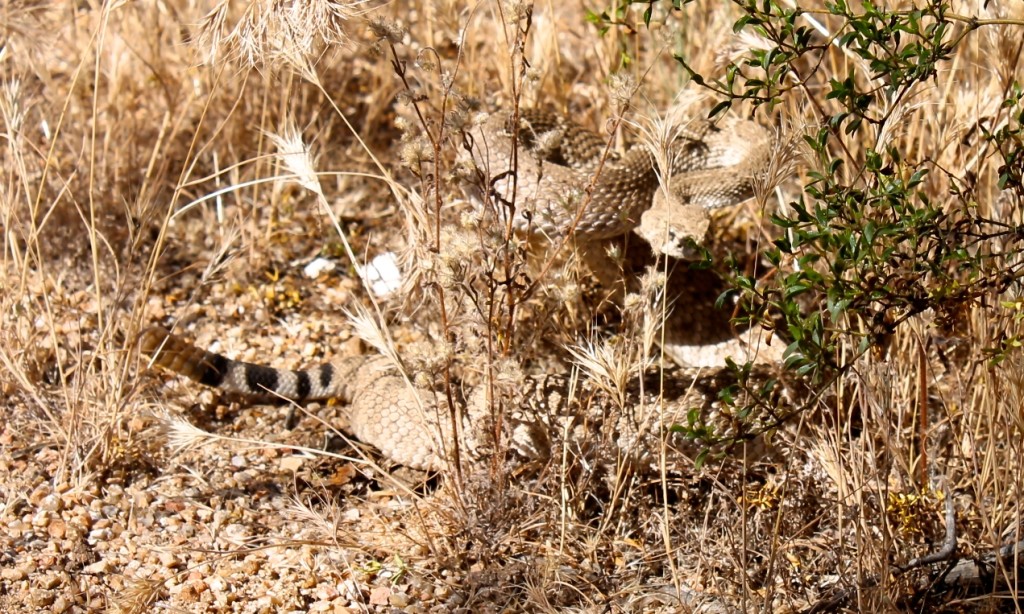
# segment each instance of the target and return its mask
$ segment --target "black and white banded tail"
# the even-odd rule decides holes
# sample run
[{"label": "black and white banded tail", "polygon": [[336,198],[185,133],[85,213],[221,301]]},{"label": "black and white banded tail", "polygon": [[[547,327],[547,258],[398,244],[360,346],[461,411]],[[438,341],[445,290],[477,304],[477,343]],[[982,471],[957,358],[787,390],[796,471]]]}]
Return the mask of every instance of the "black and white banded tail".
[{"label": "black and white banded tail", "polygon": [[161,327],[151,327],[140,334],[140,348],[143,353],[150,356],[155,364],[205,385],[226,391],[248,395],[274,396],[289,400],[300,401],[345,397],[346,363],[334,364],[327,363],[308,369],[294,371],[234,360],[221,355],[201,349]]}]

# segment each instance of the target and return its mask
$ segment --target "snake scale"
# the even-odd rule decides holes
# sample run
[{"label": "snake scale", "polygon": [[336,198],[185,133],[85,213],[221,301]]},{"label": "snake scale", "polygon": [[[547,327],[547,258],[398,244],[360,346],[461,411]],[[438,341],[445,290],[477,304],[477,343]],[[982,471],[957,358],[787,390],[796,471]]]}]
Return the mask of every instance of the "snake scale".
[{"label": "snake scale", "polygon": [[[648,145],[635,145],[622,154],[610,152],[601,166],[607,140],[563,116],[549,111],[522,110],[517,130],[512,124],[513,119],[506,114],[491,114],[471,132],[474,163],[485,174],[485,182],[504,203],[514,203],[513,228],[518,232],[554,238],[572,231],[574,240],[589,242],[621,236],[639,226],[642,217],[658,200],[659,189],[664,182],[672,199],[704,210],[736,204],[753,196],[753,178],[766,167],[772,144],[768,132],[754,123],[730,115],[718,122],[693,119],[675,131],[671,141],[664,143],[666,169],[659,168],[657,153]],[[513,156],[513,132],[517,135],[518,155]],[[592,182],[592,194],[588,200],[585,195]]]}]

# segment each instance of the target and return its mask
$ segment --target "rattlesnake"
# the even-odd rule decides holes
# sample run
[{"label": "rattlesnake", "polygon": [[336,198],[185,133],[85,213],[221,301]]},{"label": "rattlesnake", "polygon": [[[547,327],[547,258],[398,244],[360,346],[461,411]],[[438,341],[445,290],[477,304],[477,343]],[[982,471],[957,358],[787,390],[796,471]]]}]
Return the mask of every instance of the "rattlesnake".
[{"label": "rattlesnake", "polygon": [[[741,408],[745,398],[741,378],[726,369],[710,370],[674,367],[636,377],[619,398],[598,386],[561,374],[495,382],[493,403],[488,400],[488,387],[480,384],[464,394],[454,390],[455,404],[462,410],[459,422],[461,451],[473,459],[493,451],[494,408],[504,407],[503,420],[510,447],[527,460],[549,459],[559,437],[576,445],[596,439],[579,433],[582,428],[617,449],[612,458],[624,455],[641,462],[659,450],[654,438],[673,425],[687,425],[691,432],[674,434],[668,444],[690,455],[698,453],[704,444],[720,440],[734,445],[752,438],[747,433],[757,433],[761,425],[738,420],[718,394],[731,386],[735,405]],[[250,396],[275,397],[300,402],[335,398],[345,403],[346,430],[361,441],[375,447],[390,461],[415,469],[437,471],[446,468],[453,457],[449,406],[443,393],[413,385],[383,356],[360,356],[344,358],[306,370],[292,371],[232,360],[201,349],[160,327],[151,327],[141,335],[141,352],[153,356],[153,363],[222,391]],[[772,373],[769,367],[759,367],[750,381],[763,384]],[[757,437],[749,452],[756,455],[763,451],[763,440]]]},{"label": "rattlesnake", "polygon": [[[469,131],[470,166],[478,173],[474,181],[465,182],[471,198],[481,210],[492,212],[496,223],[508,224],[520,234],[541,237],[554,244],[570,237],[577,254],[605,287],[615,287],[622,279],[621,269],[607,255],[607,241],[634,231],[658,255],[688,259],[702,243],[710,225],[708,211],[742,202],[754,196],[755,179],[766,174],[774,143],[771,133],[755,123],[729,114],[715,122],[702,119],[664,120],[669,127],[649,131],[648,140],[661,142],[635,145],[622,154],[607,150],[605,139],[560,114],[527,109],[518,114],[518,129],[510,113],[491,114]],[[731,328],[728,311],[711,307],[725,289],[716,274],[675,266],[668,281],[668,293],[673,306],[663,324],[662,350],[678,365],[720,367],[728,357],[738,362],[779,362],[782,357],[783,343],[770,344],[768,335],[758,326],[737,333]],[[513,156],[513,133],[517,136],[518,155]]]},{"label": "rattlesnake", "polygon": [[[572,230],[577,242],[595,243],[636,229],[653,206],[658,206],[659,170],[651,151],[639,145],[622,155],[608,155],[594,181],[606,145],[600,137],[557,115],[524,111],[519,135],[521,146],[514,162],[509,116],[493,115],[468,134],[476,166],[491,194],[476,194],[477,199],[494,197],[508,205],[497,209],[517,232],[555,239]],[[236,361],[198,348],[162,328],[150,328],[141,335],[141,349],[156,364],[210,386],[247,395],[269,394],[298,401],[336,397],[349,404],[345,411],[352,435],[380,450],[389,460],[417,469],[440,470],[453,458],[449,447],[453,440],[447,395],[414,386],[383,357],[356,357],[302,371],[290,371]],[[452,397],[461,414],[459,442],[472,457],[491,450],[493,408],[504,407],[503,418],[513,447],[526,457],[546,457],[552,440],[547,431],[560,424],[562,434],[569,434],[581,421],[601,425],[619,448],[656,449],[647,437],[674,423],[711,420],[719,436],[742,436],[728,412],[719,412],[718,391],[737,380],[722,369],[710,372],[681,368],[660,371],[657,378],[637,377],[617,398],[563,376],[525,377],[509,386],[479,386]],[[671,206],[707,208],[731,204],[751,196],[751,176],[767,155],[767,133],[749,122],[730,120],[724,126],[696,121],[674,146],[669,185]]]}]

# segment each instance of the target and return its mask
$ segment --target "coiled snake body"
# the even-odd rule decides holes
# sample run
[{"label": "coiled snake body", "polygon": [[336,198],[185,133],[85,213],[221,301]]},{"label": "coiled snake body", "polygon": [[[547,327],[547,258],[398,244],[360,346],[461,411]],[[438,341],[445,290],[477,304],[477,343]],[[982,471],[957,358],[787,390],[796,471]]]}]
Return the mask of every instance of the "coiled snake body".
[{"label": "coiled snake body", "polygon": [[[669,180],[662,183],[655,153],[639,145],[620,155],[610,155],[600,164],[606,144],[602,138],[559,116],[540,112],[523,112],[519,132],[519,155],[515,157],[508,116],[494,115],[471,133],[475,160],[494,196],[513,204],[512,226],[519,232],[555,238],[571,231],[579,242],[595,242],[629,232],[658,204],[659,185],[667,184],[669,199],[702,209],[732,204],[750,196],[752,175],[767,156],[769,140],[763,130],[750,123],[732,119],[720,125],[696,121],[671,147]],[[310,369],[294,371],[240,362],[201,349],[157,326],[141,334],[141,350],[162,367],[223,390],[252,395],[272,395],[297,401],[338,397],[347,403],[348,430],[395,462],[420,469],[441,470],[451,458],[451,423],[444,395],[413,386],[380,356],[348,358]],[[721,372],[704,373],[698,369],[676,369],[654,383],[631,387],[628,398],[635,407],[647,407],[646,420],[628,424],[617,418],[608,423],[624,446],[647,447],[642,435],[661,432],[660,425],[679,422],[697,408],[704,417],[715,413],[716,390],[727,384]],[[525,417],[510,416],[505,425],[518,432],[511,435],[512,445],[529,457],[546,456],[550,442],[544,426],[558,417],[577,414],[581,405],[570,377],[526,378],[503,403]],[[457,401],[462,407],[461,441],[471,456],[487,449],[492,402],[480,386]],[[590,393],[589,414],[607,416],[612,402],[607,396]],[[614,407],[621,417],[625,407]],[[537,413],[548,414],[542,422]],[[732,428],[725,419],[723,429]]]}]

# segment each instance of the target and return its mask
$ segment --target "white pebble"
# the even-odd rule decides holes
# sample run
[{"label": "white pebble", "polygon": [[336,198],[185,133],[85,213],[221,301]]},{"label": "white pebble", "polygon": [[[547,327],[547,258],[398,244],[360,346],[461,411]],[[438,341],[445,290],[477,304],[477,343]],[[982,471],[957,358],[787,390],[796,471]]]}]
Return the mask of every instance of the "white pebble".
[{"label": "white pebble", "polygon": [[397,258],[393,252],[388,252],[374,258],[366,267],[358,267],[359,273],[370,286],[371,291],[378,297],[388,296],[400,288],[402,281],[402,275],[397,265]]},{"label": "white pebble", "polygon": [[305,266],[303,270],[305,276],[312,279],[316,279],[323,273],[332,271],[336,268],[336,264],[332,261],[322,257],[318,257]]}]

